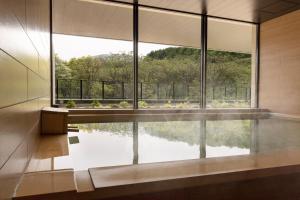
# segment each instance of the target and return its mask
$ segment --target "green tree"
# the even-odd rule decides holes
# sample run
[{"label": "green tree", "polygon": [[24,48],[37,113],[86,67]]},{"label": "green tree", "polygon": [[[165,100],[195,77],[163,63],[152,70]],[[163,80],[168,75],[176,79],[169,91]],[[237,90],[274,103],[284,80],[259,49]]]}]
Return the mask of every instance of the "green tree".
[{"label": "green tree", "polygon": [[[189,91],[192,98],[199,96],[200,64],[199,65],[200,55],[200,50],[198,49],[179,47],[173,47],[150,52],[147,56],[139,58],[139,82],[143,82],[143,97],[148,98],[155,98],[157,84],[160,84],[161,95],[165,95],[168,99],[172,94],[172,84],[176,83],[176,92],[177,96],[184,97],[187,85],[192,86]],[[113,54],[94,56],[89,56],[78,58],[73,58],[69,61],[63,61],[57,55],[55,56],[56,70],[56,79],[70,79],[85,80],[84,85],[84,94],[91,98],[97,98],[102,92],[102,85],[101,81],[115,81],[115,84],[105,84],[105,94],[113,97],[120,96],[120,82],[124,82],[128,91],[130,96],[132,96],[133,66],[133,58],[132,53],[120,53],[118,54]],[[251,71],[251,55],[247,54],[209,50],[207,57],[208,61],[207,78],[207,87],[217,87],[230,86],[237,87],[250,85]],[[66,84],[59,86],[70,87],[78,87],[78,84],[71,85]]]},{"label": "green tree", "polygon": [[72,78],[71,71],[71,69],[67,66],[67,62],[66,62],[59,58],[59,57],[56,53],[55,56],[55,78],[58,79],[68,79]]},{"label": "green tree", "polygon": [[93,84],[95,84],[96,79],[98,81],[100,68],[102,67],[103,61],[99,58],[92,57],[90,56],[85,56],[87,57],[76,58],[72,58],[67,64],[67,66],[71,69],[72,75],[73,78],[79,80],[83,80],[85,81],[85,85],[84,89],[85,93],[88,97],[92,97],[92,92]]}]

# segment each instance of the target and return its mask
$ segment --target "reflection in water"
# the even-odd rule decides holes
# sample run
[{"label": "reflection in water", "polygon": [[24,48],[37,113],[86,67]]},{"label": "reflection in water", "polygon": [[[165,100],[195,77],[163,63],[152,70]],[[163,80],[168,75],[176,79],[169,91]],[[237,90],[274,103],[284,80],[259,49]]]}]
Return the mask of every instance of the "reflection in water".
[{"label": "reflection in water", "polygon": [[138,149],[139,145],[138,145],[139,143],[138,134],[139,136],[138,131],[138,122],[133,122],[133,164],[138,164],[139,162]]},{"label": "reflection in water", "polygon": [[157,162],[181,160],[223,156],[242,155],[250,153],[251,127],[252,121],[248,120],[227,120],[223,121],[175,121],[153,122],[139,122],[83,124],[79,125],[80,133],[69,133],[69,137],[78,135],[80,143],[69,145],[70,153],[75,170],[87,169],[93,167],[98,167],[122,165]]},{"label": "reflection in water", "polygon": [[199,144],[200,150],[200,158],[206,158],[206,121],[202,120],[200,122],[200,146]]},{"label": "reflection in water", "polygon": [[221,146],[223,145],[229,147],[236,147],[249,149],[250,145],[250,127],[251,121],[249,120],[225,120],[223,121],[207,121],[206,124],[206,131],[207,139],[206,141],[208,145],[213,146]]}]

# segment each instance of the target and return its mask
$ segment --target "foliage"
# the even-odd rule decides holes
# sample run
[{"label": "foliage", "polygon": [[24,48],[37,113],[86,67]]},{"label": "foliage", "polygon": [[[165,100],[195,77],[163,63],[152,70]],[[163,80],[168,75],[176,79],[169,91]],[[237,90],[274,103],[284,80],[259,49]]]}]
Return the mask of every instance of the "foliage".
[{"label": "foliage", "polygon": [[139,108],[148,108],[148,103],[145,101],[139,101],[138,104]]},{"label": "foliage", "polygon": [[120,107],[123,108],[128,108],[130,106],[128,102],[126,101],[121,101],[119,104]]},{"label": "foliage", "polygon": [[[216,121],[206,121],[206,141],[207,145],[212,146],[223,146],[245,148],[249,148],[250,142],[250,120],[225,120],[223,121],[220,120]],[[171,141],[177,141],[186,142],[191,145],[198,144],[200,143],[200,125],[199,121],[167,121],[165,122],[142,122],[140,126],[144,127],[147,133],[154,136],[167,139]]]},{"label": "foliage", "polygon": [[250,146],[250,131],[251,129],[250,124],[250,120],[237,120],[229,121],[226,120],[222,121],[207,121],[207,130],[206,128],[207,143],[211,146],[220,146],[226,144],[226,146],[234,147],[235,146],[245,148],[249,148]]},{"label": "foliage", "polygon": [[171,101],[169,101],[163,105],[165,106],[163,107],[168,108],[172,108],[173,107],[171,103]]},{"label": "foliage", "polygon": [[58,55],[56,53],[55,56],[55,68],[56,72],[55,75],[56,79],[67,79],[72,78],[71,71],[71,69],[67,66],[67,62],[64,61],[60,59]]},{"label": "foliage", "polygon": [[132,127],[132,122],[130,123],[124,122],[120,122],[122,123],[97,123],[79,124],[75,126],[78,126],[80,130],[88,133],[92,133],[93,131],[102,132],[111,132],[112,134],[121,135],[125,135],[132,136],[133,126]]},{"label": "foliage", "polygon": [[241,108],[249,106],[247,102],[246,101],[242,102],[244,101],[239,102],[235,101],[231,103],[230,103],[223,101],[218,100],[214,100],[210,103],[212,104],[206,105],[210,108]]},{"label": "foliage", "polygon": [[190,57],[191,59],[198,60],[200,57],[200,53],[201,51],[199,49],[187,48],[169,47],[171,48],[168,48],[151,52],[146,56],[152,59],[156,59],[160,60],[165,59],[170,59],[179,58],[177,57],[183,58]]},{"label": "foliage", "polygon": [[[212,121],[206,120],[206,144],[213,147],[222,146],[233,147],[246,148],[250,148],[251,120],[220,120]],[[190,145],[199,145],[201,136],[201,122],[197,121],[175,121],[153,122],[138,122],[138,134],[146,134],[168,140],[169,141],[173,141],[184,142]],[[133,122],[119,122],[117,123],[103,123],[81,124],[78,125],[79,129],[85,132],[90,133],[95,131],[100,132],[109,132],[118,135],[133,136]]]},{"label": "foliage", "polygon": [[75,108],[76,107],[76,103],[72,100],[68,100],[66,104],[66,108]]},{"label": "foliage", "polygon": [[[199,87],[200,73],[199,60],[200,50],[198,49],[179,47],[173,47],[150,52],[147,56],[139,58],[139,82],[143,84],[143,99],[153,99],[157,98],[157,86],[160,86],[159,94],[161,98],[171,99],[172,95],[172,86],[175,82],[175,93],[177,98],[199,99],[200,93]],[[55,54],[56,72],[56,79],[74,79],[83,80],[83,89],[85,98],[101,98],[103,87],[105,91],[105,97],[120,97],[122,87],[121,82],[125,82],[126,97],[133,96],[132,79],[133,81],[133,66],[132,62],[133,58],[132,54],[118,53],[120,54],[111,54],[95,56],[87,56],[79,58],[73,58],[68,61],[63,61]],[[207,57],[208,62],[207,75],[207,95],[212,96],[211,88],[215,87],[246,87],[250,86],[251,78],[251,55],[247,54],[209,50]],[[68,90],[71,87],[66,82],[61,82],[60,87],[59,96],[66,97],[72,93]],[[222,91],[215,91],[214,94],[218,100],[224,99],[224,95]],[[176,107],[185,107],[185,104],[180,104]],[[167,103],[166,107],[171,107]],[[111,105],[113,108],[117,105]],[[105,84],[101,81],[106,81]],[[72,87],[75,88],[74,83]],[[233,98],[233,94],[230,94]]]},{"label": "foliage", "polygon": [[177,105],[176,106],[177,108],[184,109],[190,108],[190,103],[188,102],[183,102],[185,103],[180,103]]},{"label": "foliage", "polygon": [[251,55],[247,54],[236,53],[228,52],[214,51],[210,50],[207,57],[208,61],[207,80],[207,84],[212,87],[217,86],[232,85],[236,86],[243,85],[249,85],[251,77]]},{"label": "foliage", "polygon": [[102,106],[98,100],[93,100],[91,104],[92,107],[94,108],[98,108],[102,107]]}]

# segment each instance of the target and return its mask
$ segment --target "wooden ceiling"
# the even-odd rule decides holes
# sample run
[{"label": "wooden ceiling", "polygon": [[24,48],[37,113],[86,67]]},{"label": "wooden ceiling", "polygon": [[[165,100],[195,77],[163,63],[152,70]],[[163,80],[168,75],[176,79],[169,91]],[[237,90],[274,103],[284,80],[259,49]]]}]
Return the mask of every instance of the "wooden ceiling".
[{"label": "wooden ceiling", "polygon": [[[203,14],[220,17],[251,22],[260,23],[264,22],[277,17],[296,10],[300,8],[300,0],[139,0],[139,4],[144,5],[177,10],[182,11]],[[131,0],[118,0],[124,2],[134,2]]]}]

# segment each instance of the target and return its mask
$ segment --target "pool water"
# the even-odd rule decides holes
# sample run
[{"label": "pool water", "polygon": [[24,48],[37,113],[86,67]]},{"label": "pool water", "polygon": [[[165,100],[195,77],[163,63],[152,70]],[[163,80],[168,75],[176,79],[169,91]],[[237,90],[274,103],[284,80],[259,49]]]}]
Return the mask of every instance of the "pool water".
[{"label": "pool water", "polygon": [[[247,120],[185,121],[138,122],[120,122],[106,123],[78,124],[79,132],[69,132],[69,161],[75,170],[85,170],[89,168],[159,162],[193,159],[242,155],[248,155],[285,148],[300,148],[300,123],[295,121],[282,120],[276,119],[264,119],[262,120]],[[65,161],[57,159],[55,163],[57,169]]]}]

